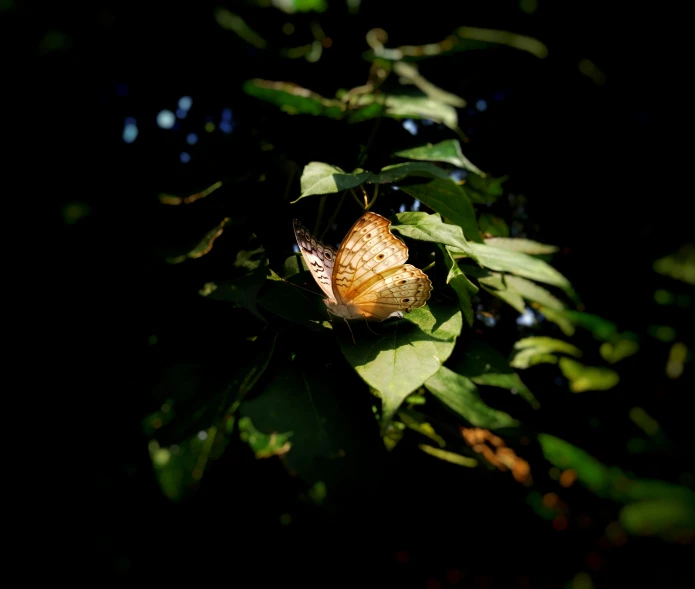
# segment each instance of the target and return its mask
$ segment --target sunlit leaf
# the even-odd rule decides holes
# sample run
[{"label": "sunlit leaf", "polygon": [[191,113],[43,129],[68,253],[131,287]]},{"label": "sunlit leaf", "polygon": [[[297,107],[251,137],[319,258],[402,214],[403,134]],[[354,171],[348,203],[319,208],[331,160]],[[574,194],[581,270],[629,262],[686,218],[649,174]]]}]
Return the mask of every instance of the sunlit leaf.
[{"label": "sunlit leaf", "polygon": [[533,282],[522,277],[509,274],[505,274],[504,279],[507,286],[521,295],[526,301],[534,302],[549,308],[556,309],[563,309],[567,306],[563,302],[547,290]]},{"label": "sunlit leaf", "polygon": [[576,331],[574,323],[566,316],[564,310],[554,309],[550,307],[545,307],[539,304],[539,309],[546,319],[556,324],[566,336],[572,336]]},{"label": "sunlit leaf", "polygon": [[478,292],[478,288],[469,280],[461,270],[448,247],[440,244],[439,247],[442,252],[445,265],[448,271],[446,282],[452,287],[457,296],[461,310],[469,325],[472,325],[474,320],[474,314],[472,306],[472,297]]},{"label": "sunlit leaf", "polygon": [[656,260],[653,265],[653,269],[660,274],[665,275],[695,286],[695,244],[686,244],[674,253]]},{"label": "sunlit leaf", "polygon": [[522,296],[508,285],[505,279],[509,275],[493,272],[483,268],[476,267],[466,264],[464,270],[467,275],[475,277],[482,288],[489,293],[510,305],[520,313],[524,313],[526,307]]},{"label": "sunlit leaf", "polygon": [[620,379],[618,374],[609,368],[585,366],[577,361],[564,357],[559,360],[559,365],[563,374],[570,382],[570,389],[574,392],[582,392],[590,390],[598,391],[607,390],[617,385]]},{"label": "sunlit leaf", "polygon": [[381,394],[384,419],[389,420],[407,396],[419,387],[431,376],[438,371],[441,365],[450,355],[462,328],[462,312],[456,307],[432,303],[428,306],[415,309],[405,316],[405,320],[391,320],[371,327],[378,335],[371,334],[366,329],[358,331],[354,326],[355,344],[347,328],[337,330],[338,340],[342,351],[348,361],[362,378]]},{"label": "sunlit leaf", "polygon": [[334,119],[344,118],[347,104],[337,99],[328,99],[307,89],[292,83],[255,79],[246,81],[243,85],[243,91],[247,94],[275,105],[289,114],[305,114],[317,116],[324,116]]},{"label": "sunlit leaf", "polygon": [[456,109],[452,106],[423,95],[395,95],[391,94],[385,96],[384,103],[386,106],[386,115],[393,118],[402,118],[429,119],[439,123],[442,123],[453,130],[458,130],[458,117]]},{"label": "sunlit leaf", "polygon": [[467,457],[462,455],[423,444],[417,446],[424,452],[442,460],[455,464],[471,468],[477,466],[478,463],[476,459]]},{"label": "sunlit leaf", "polygon": [[214,228],[207,233],[205,235],[193,249],[181,255],[167,258],[167,262],[173,264],[178,264],[190,258],[198,258],[208,253],[212,248],[214,242],[223,232],[226,225],[230,222],[230,218],[225,218]]},{"label": "sunlit leaf", "polygon": [[216,182],[215,184],[197,193],[185,197],[181,197],[168,194],[160,194],[159,199],[162,204],[173,205],[189,204],[207,196],[222,186],[222,182]]},{"label": "sunlit leaf", "polygon": [[300,180],[301,194],[298,198],[290,202],[295,203],[302,198],[312,195],[334,193],[356,187],[365,182],[370,176],[370,172],[365,172],[358,174],[352,174],[346,173],[338,167],[322,162],[311,162],[305,166]]},{"label": "sunlit leaf", "polygon": [[548,53],[547,47],[537,39],[523,35],[507,31],[465,26],[456,29],[456,33],[460,38],[485,43],[489,43],[506,45],[512,48],[528,52],[538,58],[545,58]]},{"label": "sunlit leaf", "polygon": [[619,518],[620,523],[625,530],[633,535],[649,536],[656,535],[668,540],[678,540],[682,538],[692,539],[695,534],[695,497],[688,500],[658,499],[641,501],[629,504],[622,508]]},{"label": "sunlit leaf", "polygon": [[484,173],[463,155],[459,141],[453,139],[449,139],[436,144],[430,144],[397,152],[394,155],[405,158],[417,160],[445,162],[453,165],[459,168],[463,168],[482,175]]},{"label": "sunlit leaf", "polygon": [[532,255],[555,253],[560,249],[556,246],[544,244],[524,238],[494,237],[485,239],[485,244],[498,248],[521,252]]},{"label": "sunlit leaf", "polygon": [[[488,213],[484,213],[479,216],[478,222],[481,232],[486,235],[491,235],[503,238],[508,237],[510,232],[506,221],[500,217]],[[484,240],[487,244],[488,239]]]},{"label": "sunlit leaf", "polygon": [[518,394],[537,409],[540,405],[532,393],[502,355],[496,349],[477,338],[469,338],[465,343],[461,344],[462,352],[460,358],[457,354],[456,359],[450,363],[451,368],[458,374],[468,377],[476,384],[493,386],[503,388]]},{"label": "sunlit leaf", "polygon": [[505,301],[521,313],[525,310],[524,300],[535,302],[553,309],[565,309],[565,304],[551,293],[537,284],[522,277],[509,274],[504,274],[466,265],[465,272],[471,276],[475,277],[484,288],[499,298]]},{"label": "sunlit leaf", "polygon": [[459,226],[442,222],[440,215],[421,212],[404,212],[396,215],[399,224],[392,225],[391,229],[407,237],[417,240],[453,246],[461,251],[468,250],[473,254]]},{"label": "sunlit leaf", "polygon": [[268,458],[275,455],[280,456],[285,454],[290,451],[291,447],[290,438],[293,432],[279,433],[274,432],[265,434],[257,430],[249,417],[242,417],[238,423],[241,439],[249,445],[257,458]]},{"label": "sunlit leaf", "polygon": [[240,16],[222,7],[217,7],[214,12],[215,19],[220,26],[235,33],[246,42],[258,49],[264,49],[267,45],[266,40],[249,26]]},{"label": "sunlit leaf", "polygon": [[494,272],[482,268],[466,265],[464,271],[471,276],[475,277],[484,288],[499,298],[504,300],[521,313],[525,310],[524,300],[541,304],[551,308],[564,309],[566,305],[551,293],[533,282],[519,276]]},{"label": "sunlit leaf", "polygon": [[459,108],[466,107],[466,101],[460,97],[444,90],[438,87],[422,76],[419,71],[417,65],[401,61],[395,61],[393,65],[394,72],[400,76],[401,84],[412,83],[425,94],[433,100]]},{"label": "sunlit leaf", "polygon": [[611,340],[617,333],[617,328],[616,324],[600,317],[596,315],[567,309],[554,309],[542,307],[541,312],[550,320],[558,324],[565,334],[569,336],[573,334],[575,330],[575,326],[579,326],[591,332],[595,338],[604,341]]},{"label": "sunlit leaf", "polygon": [[489,429],[519,426],[519,422],[506,413],[489,407],[481,399],[476,386],[469,378],[462,376],[443,366],[439,371],[425,382],[425,387],[441,401],[465,419],[472,425]]},{"label": "sunlit leaf", "polygon": [[577,357],[581,357],[582,353],[578,348],[564,341],[544,336],[524,338],[516,342],[514,346],[514,353],[510,362],[511,366],[522,369],[544,362],[551,363],[557,363],[557,357],[553,354],[562,353]]},{"label": "sunlit leaf", "polygon": [[368,182],[378,184],[393,183],[408,177],[416,177],[437,178],[444,181],[450,182],[448,175],[444,170],[434,164],[425,162],[406,162],[385,167],[378,173],[369,174]]},{"label": "sunlit leaf", "polygon": [[444,447],[446,444],[445,440],[437,434],[432,426],[427,420],[426,416],[410,408],[401,408],[398,412],[398,417],[408,428],[417,432],[427,437],[438,444],[440,447]]},{"label": "sunlit leaf", "polygon": [[[470,248],[483,266],[491,270],[507,272],[521,276],[544,283],[560,287],[574,300],[579,300],[568,280],[560,273],[547,263],[524,253],[506,250],[479,243],[469,243]],[[467,257],[466,251],[454,252],[456,257]]]},{"label": "sunlit leaf", "polygon": [[[482,238],[479,231],[473,206],[461,187],[447,177],[446,179],[437,179],[425,184],[420,184],[401,186],[401,190],[419,200],[455,225],[460,227],[467,239],[482,243]],[[447,242],[440,242],[453,245],[457,244]]]},{"label": "sunlit leaf", "polygon": [[602,343],[599,349],[601,357],[608,362],[613,364],[625,358],[635,354],[639,349],[639,344],[632,339],[626,338],[618,338],[617,341],[611,342],[606,342]]},{"label": "sunlit leaf", "polygon": [[695,493],[686,487],[662,481],[629,477],[620,469],[614,466],[608,467],[585,451],[564,440],[542,432],[537,437],[545,458],[555,466],[563,470],[573,469],[577,476],[577,481],[599,497],[606,497],[618,502],[626,503],[653,499],[692,502],[695,498]]}]

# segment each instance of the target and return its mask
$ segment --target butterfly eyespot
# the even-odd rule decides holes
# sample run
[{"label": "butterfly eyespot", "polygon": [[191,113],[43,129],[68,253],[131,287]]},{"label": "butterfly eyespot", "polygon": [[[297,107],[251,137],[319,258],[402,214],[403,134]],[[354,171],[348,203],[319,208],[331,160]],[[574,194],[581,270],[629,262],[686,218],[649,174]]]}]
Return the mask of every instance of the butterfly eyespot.
[{"label": "butterfly eyespot", "polygon": [[396,284],[401,285],[402,285],[406,283],[406,280],[401,280]]},{"label": "butterfly eyespot", "polygon": [[379,261],[383,260],[385,256],[384,255],[383,253],[376,255],[376,259]]},{"label": "butterfly eyespot", "polygon": [[373,234],[369,233],[365,236],[365,240],[367,240],[371,238],[373,236],[371,235]]},{"label": "butterfly eyespot", "polygon": [[405,298],[400,300],[402,301],[400,302],[406,303],[410,302],[410,299],[409,298]]},{"label": "butterfly eyespot", "polygon": [[330,252],[326,252],[328,251],[324,252],[324,256],[325,258],[330,260],[331,259],[331,255]]}]

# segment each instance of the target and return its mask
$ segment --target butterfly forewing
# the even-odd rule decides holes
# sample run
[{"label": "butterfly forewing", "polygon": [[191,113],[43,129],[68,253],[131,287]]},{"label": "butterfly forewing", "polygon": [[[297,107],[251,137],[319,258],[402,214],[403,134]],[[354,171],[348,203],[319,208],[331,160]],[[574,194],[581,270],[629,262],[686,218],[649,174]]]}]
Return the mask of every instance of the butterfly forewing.
[{"label": "butterfly forewing", "polygon": [[342,243],[336,261],[333,279],[333,291],[344,302],[352,301],[370,285],[379,280],[381,272],[404,263],[408,257],[408,248],[389,231],[390,221],[377,214],[369,212],[363,215],[353,226]]},{"label": "butterfly forewing", "polygon": [[331,246],[323,243],[313,237],[307,228],[299,221],[295,219],[293,222],[294,230],[297,243],[309,269],[314,277],[317,283],[323,291],[331,300],[335,300],[335,296],[332,288],[332,276],[334,264],[337,254],[337,250]]}]

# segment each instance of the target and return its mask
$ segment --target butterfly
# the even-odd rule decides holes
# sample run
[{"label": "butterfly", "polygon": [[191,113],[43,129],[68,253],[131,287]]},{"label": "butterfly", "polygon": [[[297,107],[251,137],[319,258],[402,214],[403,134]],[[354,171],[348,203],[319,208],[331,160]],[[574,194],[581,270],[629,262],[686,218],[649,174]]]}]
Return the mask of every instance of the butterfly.
[{"label": "butterfly", "polygon": [[402,317],[404,313],[423,306],[430,296],[432,285],[426,274],[412,265],[403,263],[408,259],[408,250],[405,244],[391,233],[389,219],[372,212],[367,212],[359,218],[348,232],[338,250],[317,240],[302,223],[295,219],[293,223],[296,240],[304,258],[316,281],[328,298],[324,301],[330,314],[346,319],[364,319],[370,321],[383,321],[390,317]]}]

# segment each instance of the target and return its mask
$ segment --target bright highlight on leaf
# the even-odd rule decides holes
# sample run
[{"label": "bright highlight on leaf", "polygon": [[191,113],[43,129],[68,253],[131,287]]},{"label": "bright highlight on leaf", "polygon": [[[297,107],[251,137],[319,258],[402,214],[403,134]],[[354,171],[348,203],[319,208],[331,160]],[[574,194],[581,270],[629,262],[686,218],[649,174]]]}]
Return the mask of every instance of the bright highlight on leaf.
[{"label": "bright highlight on leaf", "polygon": [[586,366],[576,361],[566,357],[559,359],[559,365],[563,374],[570,382],[570,389],[576,393],[588,391],[601,391],[610,389],[617,385],[620,379],[618,373],[607,368]]}]

